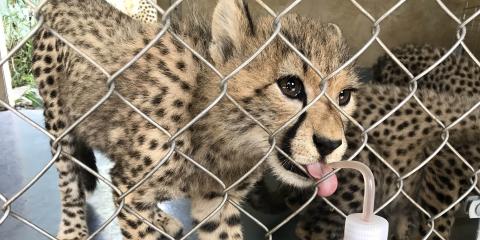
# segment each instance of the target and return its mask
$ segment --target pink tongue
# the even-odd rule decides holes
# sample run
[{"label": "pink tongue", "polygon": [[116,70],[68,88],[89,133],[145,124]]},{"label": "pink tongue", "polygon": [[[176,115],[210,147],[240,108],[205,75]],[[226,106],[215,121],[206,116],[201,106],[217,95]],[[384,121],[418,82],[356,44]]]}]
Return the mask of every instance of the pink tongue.
[{"label": "pink tongue", "polygon": [[[327,197],[331,195],[336,191],[338,184],[337,178],[335,174],[318,184],[318,195],[323,197]],[[315,163],[313,164],[307,165],[307,170],[310,175],[318,180],[322,178],[325,175],[329,173],[333,170],[332,168],[321,163]]]}]

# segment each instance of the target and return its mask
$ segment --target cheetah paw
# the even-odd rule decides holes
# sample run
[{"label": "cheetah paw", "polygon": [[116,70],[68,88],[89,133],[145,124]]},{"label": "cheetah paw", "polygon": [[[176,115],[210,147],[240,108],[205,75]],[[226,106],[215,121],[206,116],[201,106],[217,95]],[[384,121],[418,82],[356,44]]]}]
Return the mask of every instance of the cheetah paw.
[{"label": "cheetah paw", "polygon": [[[166,233],[173,237],[177,239],[178,238],[182,237],[183,233],[183,224],[178,220],[177,219],[162,212],[158,212],[155,221],[157,225],[162,227]],[[161,239],[166,238],[164,239],[169,239],[165,237],[162,237]]]}]

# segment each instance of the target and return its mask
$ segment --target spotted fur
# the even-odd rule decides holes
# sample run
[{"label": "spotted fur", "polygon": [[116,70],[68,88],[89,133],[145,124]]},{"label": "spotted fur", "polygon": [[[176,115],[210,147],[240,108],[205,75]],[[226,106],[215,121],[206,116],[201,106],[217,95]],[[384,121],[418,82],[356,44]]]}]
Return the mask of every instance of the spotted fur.
[{"label": "spotted fur", "polygon": [[[112,182],[121,192],[126,192],[155,167],[166,155],[173,145],[168,136],[124,103],[117,94],[121,95],[172,135],[180,130],[220,95],[219,83],[221,79],[180,43],[167,33],[135,63],[116,78],[111,86],[107,86],[107,77],[83,57],[54,36],[45,27],[37,34],[34,47],[33,68],[45,106],[46,129],[55,136],[61,136],[63,132],[114,88],[114,93],[79,125],[58,143],[64,153],[55,164],[59,172],[62,209],[62,219],[57,237],[62,240],[86,239],[89,234],[85,220],[85,190],[93,190],[92,176],[85,172],[65,154],[71,154],[89,166],[94,167],[93,148],[102,152],[116,163],[111,171]],[[229,80],[227,94],[272,131],[281,126],[320,92],[321,80],[287,45],[277,38],[254,60]],[[156,36],[162,26],[142,24],[123,14],[101,0],[51,0],[41,10],[46,26],[53,28],[66,39],[112,74],[122,67]],[[217,176],[228,186],[235,182],[257,163],[271,148],[268,134],[252,120],[246,116],[225,96],[211,110],[175,139],[176,150],[186,154]],[[224,194],[220,185],[176,151],[150,178],[125,198],[125,204],[151,223],[174,237],[182,236],[182,226],[156,206],[158,202],[188,196],[192,201],[192,216],[195,223],[199,223],[218,206]],[[261,46],[272,33],[272,17],[253,18],[242,0],[220,0],[214,12],[211,24],[202,24],[198,17],[172,29],[191,46],[212,62],[219,71],[226,75],[235,69]],[[327,162],[340,160],[346,148],[344,129],[346,119],[323,98],[276,136],[277,144],[304,165],[322,160]],[[347,58],[347,50],[337,26],[289,14],[282,19],[282,33],[325,75],[339,67]],[[228,193],[229,199],[239,203],[268,167],[284,182],[299,187],[310,186],[313,182],[274,151],[268,158],[266,163]],[[202,225],[198,231],[199,239],[243,239],[238,212],[235,207],[227,203],[220,211]],[[156,240],[162,235],[124,208],[118,217],[124,239]],[[283,95],[276,82],[281,77],[295,75],[301,79],[306,90],[301,99],[291,99]],[[334,98],[345,88],[356,86],[358,81],[351,67],[341,71],[330,83],[328,94]],[[355,96],[343,109],[350,114],[355,108]],[[118,204],[118,194],[114,193],[114,200]],[[333,149],[331,142],[339,143]]]},{"label": "spotted fur", "polygon": [[[440,92],[444,92],[454,94],[468,94],[468,96],[473,96],[480,93],[480,68],[470,57],[465,54],[459,54],[455,53],[450,55],[436,67],[418,81],[419,87],[431,89]],[[444,55],[446,54],[447,50],[443,48],[435,48],[428,45],[419,46],[410,44],[393,50],[393,54],[398,58],[413,75],[418,75],[432,65]],[[373,68],[375,81],[384,84],[393,84],[399,86],[407,86],[409,79],[407,75],[401,69],[389,56],[385,55],[379,59]]]},{"label": "spotted fur", "polygon": [[[421,164],[441,143],[441,128],[421,108],[413,99],[396,113],[369,133],[369,145],[401,175],[405,175]],[[464,193],[469,185],[468,179],[474,174],[451,151],[445,148],[425,166],[404,181],[404,191],[432,216],[444,210]],[[421,239],[429,230],[427,217],[401,194],[380,212],[390,223],[390,239]],[[333,211],[321,200],[317,200],[304,212],[297,227],[297,235],[304,240],[342,239],[344,219]],[[385,85],[387,86],[368,86],[359,93],[370,97],[358,97],[359,108],[354,117],[364,126],[369,126],[381,117],[407,96],[408,89]],[[447,125],[452,122],[464,111],[476,103],[473,99],[434,92],[429,90],[419,90],[418,95],[430,110],[434,113]],[[346,213],[361,212],[363,197],[363,180],[357,172],[343,170],[338,174],[339,188],[329,200]],[[366,150],[354,159],[366,163],[373,171],[377,188],[376,197],[376,207],[381,206],[398,192],[397,178],[390,169],[373,154]],[[479,159],[479,152],[474,140],[478,133],[478,113],[467,118],[450,131],[450,142],[474,167],[478,167]],[[435,221],[435,229],[444,237],[448,238],[453,221],[453,215],[458,206]],[[350,149],[345,156],[351,155],[363,140],[357,130],[347,136]],[[297,198],[292,205],[306,198]],[[448,105],[449,109],[444,108]]]},{"label": "spotted fur", "polygon": [[[441,129],[431,117],[426,114],[415,100],[411,99],[394,114],[369,133],[369,145],[402,176],[421,164],[441,143]],[[417,95],[431,112],[447,125],[453,122],[463,113],[478,102],[478,74],[478,67],[466,56],[452,55],[419,81],[419,88]],[[444,148],[427,164],[403,182],[405,192],[432,216],[438,214],[459,198],[471,185],[469,180],[474,174],[449,148]],[[381,118],[409,94],[408,85],[409,79],[392,60],[385,56],[376,64],[376,74],[371,83],[364,86],[357,96],[358,106],[354,116],[363,126],[368,127]],[[390,239],[422,239],[431,229],[427,224],[429,218],[401,194],[379,213],[390,221]],[[303,240],[341,239],[343,234],[344,219],[321,200],[316,200],[303,212],[296,230],[298,237]],[[450,130],[449,143],[477,170],[480,166],[480,148],[476,145],[479,133],[479,112],[475,111]],[[363,181],[357,172],[343,170],[338,174],[339,182],[339,190],[329,200],[346,213],[361,212]],[[373,154],[365,150],[354,159],[368,164],[374,173],[377,187],[376,201],[377,208],[394,196],[398,190],[397,177]],[[407,46],[393,51],[400,60],[415,76],[432,64],[447,51],[430,47]],[[443,238],[448,239],[454,220],[454,214],[460,205],[456,206],[435,220],[435,229]],[[349,147],[346,156],[351,155],[363,140],[355,128],[347,132]],[[305,201],[307,196],[297,193],[286,197],[286,204],[295,209]],[[433,233],[429,239],[441,239]]]},{"label": "spotted fur", "polygon": [[139,7],[136,13],[132,15],[132,19],[138,20],[145,23],[157,23],[158,13],[154,6],[152,6],[148,0],[140,0],[139,3]]}]

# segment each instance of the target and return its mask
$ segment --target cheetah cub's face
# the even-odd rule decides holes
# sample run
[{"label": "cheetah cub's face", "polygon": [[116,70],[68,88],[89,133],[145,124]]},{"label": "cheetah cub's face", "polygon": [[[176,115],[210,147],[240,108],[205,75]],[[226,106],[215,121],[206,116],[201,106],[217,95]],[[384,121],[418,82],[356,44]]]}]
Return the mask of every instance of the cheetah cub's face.
[{"label": "cheetah cub's face", "polygon": [[[290,48],[278,37],[252,62],[228,81],[228,93],[272,131],[281,126],[321,93],[323,83],[321,78]],[[323,96],[307,111],[299,117],[283,131],[276,136],[276,143],[312,176],[318,179],[331,170],[324,165],[329,162],[340,161],[347,148],[344,132],[347,119]],[[217,6],[214,12],[212,31],[213,42],[209,49],[216,66],[224,73],[229,73],[252,55],[274,32],[273,18],[267,17],[253,20],[245,2],[240,0],[223,0]],[[287,15],[281,19],[281,33],[325,76],[336,70],[348,59],[347,49],[338,27],[332,24],[323,24],[314,20],[295,15]],[[342,108],[350,114],[355,110],[354,92],[357,86],[357,78],[351,67],[341,71],[334,77],[329,80],[326,93]],[[268,160],[271,169],[284,182],[300,187],[311,186],[312,182],[301,170],[275,150]],[[334,176],[319,185],[319,195],[328,196],[335,191],[337,182]],[[259,137],[265,139],[265,131],[257,127],[242,134],[242,138],[257,142]],[[265,153],[270,144],[263,144]]]}]

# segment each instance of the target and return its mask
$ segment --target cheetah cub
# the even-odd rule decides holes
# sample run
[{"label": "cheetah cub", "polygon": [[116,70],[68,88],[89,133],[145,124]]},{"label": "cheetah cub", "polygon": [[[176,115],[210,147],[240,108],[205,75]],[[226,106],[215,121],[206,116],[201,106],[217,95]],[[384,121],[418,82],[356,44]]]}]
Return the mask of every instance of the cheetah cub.
[{"label": "cheetah cub", "polygon": [[[168,32],[136,62],[119,75],[109,87],[105,74],[50,32],[52,28],[112,75],[143,49],[161,31],[162,26],[146,25],[136,21],[111,7],[102,0],[51,0],[40,10],[46,24],[36,37],[33,68],[45,105],[46,128],[52,135],[59,136],[108,93],[114,91],[103,103],[52,148],[61,147],[62,154],[56,164],[60,179],[62,214],[58,239],[86,239],[89,235],[85,219],[85,192],[94,189],[95,181],[92,175],[75,164],[70,155],[96,170],[93,149],[104,152],[115,164],[111,171],[112,183],[124,194],[158,165],[166,156],[170,157],[149,178],[124,198],[125,204],[118,216],[124,239],[156,240],[163,236],[158,229],[178,239],[183,233],[180,223],[157,207],[158,202],[187,196],[192,202],[192,216],[196,225],[216,209],[225,197],[239,204],[267,168],[285,183],[299,187],[310,187],[315,181],[275,150],[260,167],[226,194],[220,184],[188,160],[187,155],[217,176],[228,186],[242,177],[268,152],[273,142],[291,156],[312,176],[318,178],[328,169],[324,163],[340,160],[347,147],[344,132],[346,120],[324,97],[272,140],[265,131],[236,107],[228,98],[224,97],[205,115],[171,142],[169,136],[124,103],[120,95],[173,135],[191,121],[221,94],[220,79],[207,67]],[[280,38],[276,38],[259,56],[229,80],[226,92],[246,110],[272,131],[280,127],[321,92],[322,79],[290,49]],[[191,46],[208,59],[226,76],[256,51],[273,32],[271,17],[252,18],[247,5],[241,0],[219,0],[214,11],[211,24],[201,24],[197,18],[194,25],[176,27],[175,31]],[[295,45],[325,75],[337,69],[347,58],[347,49],[338,27],[294,15],[283,17],[281,33]],[[221,209],[197,229],[199,239],[242,239],[239,210],[227,202]],[[346,68],[330,81],[327,93],[349,114],[355,109],[354,92],[358,80],[352,68]],[[333,177],[318,186],[320,196],[332,195],[337,186],[337,178]],[[114,201],[119,204],[119,195],[114,191]]]}]

